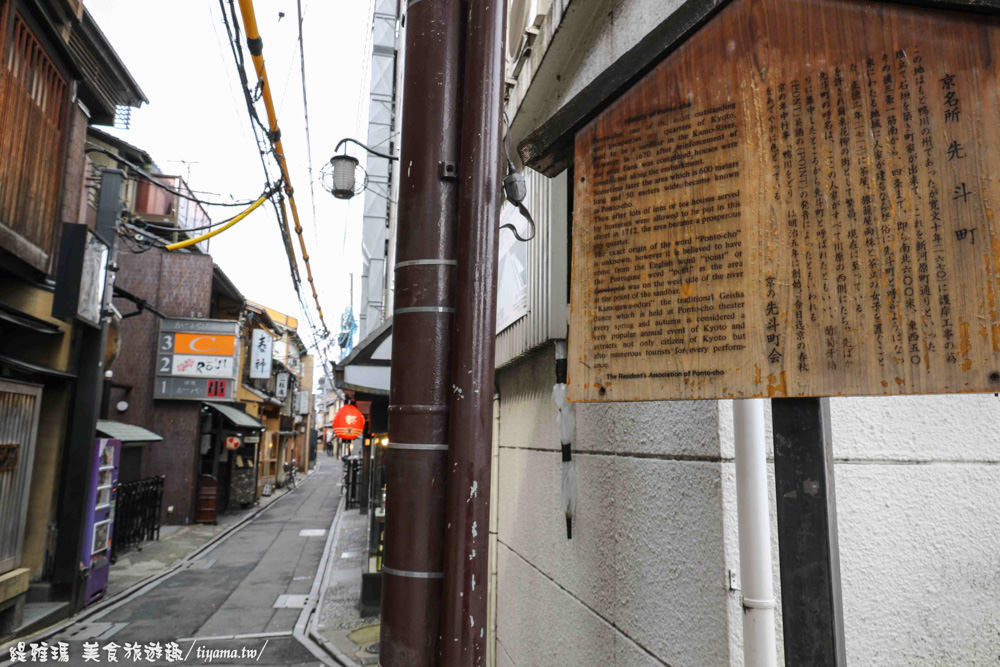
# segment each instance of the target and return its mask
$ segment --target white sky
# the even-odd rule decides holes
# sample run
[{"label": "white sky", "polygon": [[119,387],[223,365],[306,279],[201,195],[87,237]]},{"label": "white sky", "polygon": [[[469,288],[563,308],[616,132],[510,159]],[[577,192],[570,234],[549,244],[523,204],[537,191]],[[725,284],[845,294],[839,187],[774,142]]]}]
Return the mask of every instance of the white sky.
[{"label": "white sky", "polygon": [[[183,176],[191,188],[206,198],[256,199],[263,190],[265,181],[218,0],[85,0],[85,4],[150,102],[133,112],[130,130],[107,130],[149,153],[163,172]],[[364,142],[367,132],[372,0],[301,0],[316,213],[313,219],[299,60],[296,0],[256,0],[254,4],[259,31],[264,43],[263,54],[317,290],[334,346],[340,317],[349,300],[349,273],[360,275],[362,196],[344,203],[322,189],[318,176],[340,138],[351,136]],[[210,241],[210,255],[247,298],[298,318],[300,335],[308,342],[313,339],[296,300],[273,206],[266,204],[238,224]],[[318,326],[313,300],[293,229],[292,234],[302,281],[302,294]],[[213,207],[207,210],[214,220],[223,220],[241,209]],[[241,25],[241,36],[251,85],[256,81]],[[258,115],[267,123],[263,104],[258,102]]]}]

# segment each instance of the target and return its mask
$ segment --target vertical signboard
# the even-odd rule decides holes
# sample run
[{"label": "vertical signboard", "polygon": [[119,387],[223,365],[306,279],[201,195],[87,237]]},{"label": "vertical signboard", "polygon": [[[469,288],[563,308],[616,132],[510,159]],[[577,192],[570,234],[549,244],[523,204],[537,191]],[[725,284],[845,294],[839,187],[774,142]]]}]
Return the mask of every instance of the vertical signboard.
[{"label": "vertical signboard", "polygon": [[1000,18],[893,4],[836,1],[734,0],[576,135],[569,392],[573,400],[628,400],[990,392],[1000,391],[1000,221],[995,208],[1000,193]]},{"label": "vertical signboard", "polygon": [[234,321],[182,319],[161,319],[157,342],[156,375],[153,398],[161,399],[204,400],[234,400],[238,367],[238,323]]},{"label": "vertical signboard", "polygon": [[249,377],[252,379],[266,379],[270,377],[272,368],[272,361],[273,339],[264,329],[254,329],[252,334]]},{"label": "vertical signboard", "polygon": [[519,230],[526,224],[518,209],[508,202],[504,202],[500,216],[501,229],[499,233],[496,334],[499,333],[528,313],[527,244],[516,239],[510,229],[503,229],[504,225],[510,225]]},{"label": "vertical signboard", "polygon": [[304,415],[309,413],[310,392],[307,390],[301,390],[295,393],[295,413],[297,414]]},{"label": "vertical signboard", "polygon": [[279,399],[283,400],[288,396],[289,386],[289,373],[285,372],[276,374],[275,396]]}]

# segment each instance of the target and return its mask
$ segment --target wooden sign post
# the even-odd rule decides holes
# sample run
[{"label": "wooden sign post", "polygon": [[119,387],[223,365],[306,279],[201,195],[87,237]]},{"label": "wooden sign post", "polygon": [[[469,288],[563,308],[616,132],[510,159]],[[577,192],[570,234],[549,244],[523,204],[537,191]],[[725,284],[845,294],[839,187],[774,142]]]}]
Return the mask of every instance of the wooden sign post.
[{"label": "wooden sign post", "polygon": [[572,304],[568,388],[572,400],[627,400],[982,392],[1000,391],[1000,230],[996,216],[1000,193],[1000,24],[992,17],[895,5],[839,1],[735,0],[576,135]]}]

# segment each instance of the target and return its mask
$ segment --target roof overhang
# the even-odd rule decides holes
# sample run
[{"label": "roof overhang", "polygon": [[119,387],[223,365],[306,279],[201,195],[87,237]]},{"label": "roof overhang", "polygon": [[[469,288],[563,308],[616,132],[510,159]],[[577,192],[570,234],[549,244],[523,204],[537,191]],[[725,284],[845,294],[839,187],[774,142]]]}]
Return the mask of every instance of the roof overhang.
[{"label": "roof overhang", "polygon": [[78,93],[92,114],[92,122],[110,126],[114,121],[117,106],[137,107],[149,101],[88,11],[84,9],[79,23],[71,32],[67,47],[75,66],[81,71],[83,83]]},{"label": "roof overhang", "polygon": [[218,265],[213,263],[213,274],[212,291],[222,295],[238,303],[242,306],[246,303],[246,299],[231,280]]},{"label": "roof overhang", "polygon": [[96,429],[97,433],[105,437],[121,441],[123,444],[136,443],[146,443],[159,442],[163,440],[162,436],[139,426],[108,420],[98,420]]},{"label": "roof overhang", "polygon": [[370,394],[388,396],[389,392],[391,371],[392,323],[391,317],[361,341],[351,354],[334,366],[335,381],[337,388]]},{"label": "roof overhang", "polygon": [[247,429],[260,430],[265,427],[257,420],[236,407],[220,403],[215,403],[203,402],[203,409],[208,408],[216,411],[233,426],[238,429]]}]

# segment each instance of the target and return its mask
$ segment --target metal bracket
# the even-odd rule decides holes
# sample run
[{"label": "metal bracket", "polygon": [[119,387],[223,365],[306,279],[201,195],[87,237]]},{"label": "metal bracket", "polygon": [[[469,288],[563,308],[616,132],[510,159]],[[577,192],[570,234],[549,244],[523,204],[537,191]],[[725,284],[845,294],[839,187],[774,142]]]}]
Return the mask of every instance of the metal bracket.
[{"label": "metal bracket", "polygon": [[446,180],[454,180],[458,178],[457,166],[455,162],[447,161],[441,161],[438,163],[439,171],[439,178]]}]

